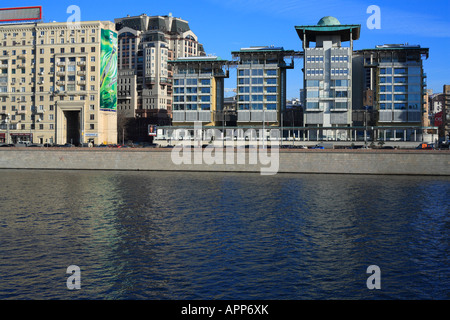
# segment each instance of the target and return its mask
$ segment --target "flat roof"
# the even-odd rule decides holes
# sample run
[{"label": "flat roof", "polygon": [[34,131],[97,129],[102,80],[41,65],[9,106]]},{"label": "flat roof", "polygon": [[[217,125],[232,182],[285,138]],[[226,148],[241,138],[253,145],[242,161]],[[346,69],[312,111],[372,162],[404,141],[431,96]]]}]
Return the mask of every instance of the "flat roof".
[{"label": "flat roof", "polygon": [[228,60],[223,59],[219,57],[209,56],[195,56],[191,57],[185,57],[179,58],[175,60],[168,61],[168,62],[173,63],[179,63],[198,62],[228,62]]},{"label": "flat roof", "polygon": [[292,54],[296,51],[292,50],[286,50],[282,47],[251,47],[247,48],[241,48],[240,50],[231,52],[232,54],[249,53],[285,53]]},{"label": "flat roof", "polygon": [[298,35],[303,42],[303,36],[306,35],[306,40],[309,41],[315,42],[317,37],[325,34],[330,35],[340,35],[342,41],[350,41],[350,33],[353,40],[358,40],[360,36],[361,25],[353,24],[349,24],[345,25],[313,25],[295,26]]},{"label": "flat roof", "polygon": [[391,46],[378,46],[374,48],[372,48],[355,50],[355,53],[373,52],[392,51],[417,51],[422,54],[425,54],[428,59],[429,55],[429,48],[423,48],[419,46],[395,46],[397,47]]}]

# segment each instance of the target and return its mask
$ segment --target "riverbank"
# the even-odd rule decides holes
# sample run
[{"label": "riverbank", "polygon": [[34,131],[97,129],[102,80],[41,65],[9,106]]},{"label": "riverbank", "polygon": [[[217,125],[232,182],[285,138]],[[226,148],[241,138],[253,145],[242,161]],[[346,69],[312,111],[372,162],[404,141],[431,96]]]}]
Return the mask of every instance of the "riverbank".
[{"label": "riverbank", "polygon": [[261,173],[265,170],[273,170],[267,174],[282,173],[366,174],[385,175],[407,175],[450,176],[450,152],[434,150],[374,150],[370,149],[360,150],[333,150],[283,149],[259,151],[253,154],[246,150],[241,157],[235,152],[224,149],[222,154],[217,149],[215,154],[207,154],[208,150],[203,149],[198,155],[193,152],[164,148],[116,149],[108,148],[5,148],[0,151],[0,169],[106,170],[157,171],[205,171],[228,172],[256,172]]}]

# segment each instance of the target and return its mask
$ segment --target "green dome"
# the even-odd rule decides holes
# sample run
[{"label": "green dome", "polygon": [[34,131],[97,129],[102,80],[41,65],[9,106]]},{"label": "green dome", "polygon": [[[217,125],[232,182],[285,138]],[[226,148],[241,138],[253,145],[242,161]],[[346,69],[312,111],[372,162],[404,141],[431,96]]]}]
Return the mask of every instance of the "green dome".
[{"label": "green dome", "polygon": [[327,16],[320,19],[320,21],[318,23],[319,26],[328,26],[341,25],[341,24],[337,18],[331,16]]}]

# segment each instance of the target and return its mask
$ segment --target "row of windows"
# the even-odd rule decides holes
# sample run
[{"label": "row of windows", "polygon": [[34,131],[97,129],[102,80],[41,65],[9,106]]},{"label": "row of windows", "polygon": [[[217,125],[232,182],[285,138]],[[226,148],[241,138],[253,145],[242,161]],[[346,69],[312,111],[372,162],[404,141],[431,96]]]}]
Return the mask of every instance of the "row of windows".
[{"label": "row of windows", "polygon": [[307,56],[306,59],[307,62],[316,63],[320,63],[324,62],[324,57],[322,56]]},{"label": "row of windows", "polygon": [[[11,55],[14,56],[16,55],[27,54],[27,50],[25,49],[24,49],[20,51],[15,50],[11,50]],[[2,50],[2,52],[3,56],[7,56],[9,55],[9,51],[7,50]],[[79,47],[81,53],[83,53],[87,52],[86,49],[86,47]],[[70,49],[70,53],[76,53],[76,49],[75,47],[71,47]],[[61,53],[66,53],[65,50],[67,48],[62,47],[59,51]],[[96,47],[90,47],[90,52],[96,52]],[[53,54],[55,53],[55,48],[50,48],[50,53]],[[32,55],[36,54],[35,53],[35,49],[32,49],[31,52]],[[40,52],[43,52],[44,49],[40,49]]]},{"label": "row of windows", "polygon": [[308,88],[306,95],[307,98],[347,98],[348,96],[348,91],[344,90],[332,90],[328,91],[316,90],[309,90]]},{"label": "row of windows", "polygon": [[[39,105],[37,108],[33,106],[30,107],[31,112],[32,111],[36,108],[36,110],[40,111],[44,111],[44,105]],[[16,110],[16,106],[12,104],[11,108],[11,112],[19,111],[19,109]],[[95,105],[91,104],[89,107],[90,112],[95,110]],[[25,105],[21,105],[20,107],[20,111],[26,111],[26,107]],[[49,111],[54,111],[54,105],[49,105]],[[7,111],[7,106],[3,105],[1,110],[6,112]],[[53,120],[53,115],[51,114],[48,116],[50,117],[49,120]],[[91,117],[92,119],[90,120],[93,120],[92,115]]]},{"label": "row of windows", "polygon": [[396,85],[394,86],[390,85],[380,85],[379,88],[379,92],[404,92],[420,92],[421,88],[419,85],[407,85],[409,86],[403,85]]},{"label": "row of windows", "polygon": [[177,94],[195,94],[200,93],[205,94],[209,94],[211,90],[210,87],[198,87],[200,88],[194,87],[185,87],[187,88],[181,87],[175,87],[174,89],[174,93]]},{"label": "row of windows", "polygon": [[[332,68],[330,71],[332,76],[338,76],[340,75],[345,76],[349,74],[349,70],[346,68]],[[323,76],[324,74],[324,69],[307,69],[306,71],[306,75],[309,76]]]},{"label": "row of windows", "polygon": [[[36,124],[31,124],[28,126],[25,125],[27,124],[10,124],[9,129],[12,130],[54,130],[55,128],[54,124],[48,124],[48,126],[44,124],[40,124],[37,126],[34,125]],[[93,123],[89,124],[89,130],[95,130],[95,124],[91,124]]]},{"label": "row of windows", "polygon": [[199,87],[201,88],[193,87],[175,87],[174,90],[174,94],[195,94],[199,93],[208,94],[210,93],[210,87]]},{"label": "row of windows", "polygon": [[408,101],[406,100],[413,101],[420,101],[420,95],[416,94],[408,94],[410,95],[404,94],[380,94],[379,96],[379,100],[382,101]]},{"label": "row of windows", "polygon": [[256,93],[277,93],[277,87],[272,87],[254,86],[239,86],[238,88],[238,92],[241,93],[251,93],[249,92]]},{"label": "row of windows", "polygon": [[209,110],[211,109],[211,105],[209,104],[178,104],[174,103],[173,110],[177,110],[175,111],[182,110]]},{"label": "row of windows", "polygon": [[[344,80],[346,79],[342,80],[331,80],[330,82],[330,86],[333,87],[348,87],[349,85],[349,80]],[[309,87],[316,87],[323,88],[324,86],[324,81],[322,80],[307,80],[306,82],[306,86]]]},{"label": "row of windows", "polygon": [[277,69],[242,69],[238,70],[238,75],[239,77],[244,76],[276,76],[277,74]]},{"label": "row of windows", "polygon": [[265,95],[267,96],[261,95],[239,95],[238,97],[238,101],[242,102],[251,101],[264,101],[264,96],[266,100],[267,101],[277,101],[277,95]]},{"label": "row of windows", "polygon": [[[11,33],[3,33],[3,39],[7,39],[9,37],[7,36],[18,37],[19,35],[19,33],[15,32]],[[51,30],[48,32],[43,30],[39,32],[40,37],[41,36],[45,36],[46,34],[55,35],[56,30]],[[65,34],[65,30],[63,29],[61,30],[59,30],[60,35],[64,35]],[[73,35],[75,34],[75,30],[73,29],[67,34]],[[86,34],[86,29],[80,29],[81,34]],[[96,29],[94,28],[91,29],[91,34],[95,34],[96,33]],[[36,36],[36,32],[32,30],[31,34],[34,38]],[[27,32],[22,32],[22,37],[26,37],[27,36]]]},{"label": "row of windows", "polygon": [[208,95],[204,96],[174,96],[174,97],[173,101],[176,102],[209,102],[211,101],[211,97]]},{"label": "row of windows", "polygon": [[419,104],[415,104],[397,103],[380,103],[379,106],[380,106],[380,110],[393,110],[391,109],[398,110],[407,110],[405,109],[412,110],[419,110]]},{"label": "row of windows", "polygon": [[348,109],[348,102],[332,102],[332,101],[327,103],[321,102],[307,102],[306,105],[306,110],[322,110],[322,111],[327,107],[334,110],[344,110]]},{"label": "row of windows", "polygon": [[211,84],[211,80],[209,79],[200,79],[200,81],[197,80],[199,79],[191,78],[188,78],[184,79],[174,79],[174,86],[179,86],[190,85],[194,86],[199,84],[200,83],[202,85],[209,85]]},{"label": "row of windows", "polygon": [[[408,72],[406,68],[380,68],[380,74],[393,74],[398,75],[407,74]],[[394,69],[394,73],[392,73],[393,71]]]},{"label": "row of windows", "polygon": [[347,62],[349,61],[349,57],[345,55],[346,56],[342,56],[342,55],[340,56],[331,56],[331,62]]},{"label": "row of windows", "polygon": [[[275,103],[270,103],[266,104],[260,103],[253,103],[249,104],[238,104],[238,110],[276,110],[277,108],[277,104]],[[264,107],[265,105],[265,109]]]},{"label": "row of windows", "polygon": [[398,77],[386,76],[380,76],[379,78],[379,82],[382,83],[412,83],[419,84],[420,82],[420,77],[414,76],[406,77],[402,76]]}]

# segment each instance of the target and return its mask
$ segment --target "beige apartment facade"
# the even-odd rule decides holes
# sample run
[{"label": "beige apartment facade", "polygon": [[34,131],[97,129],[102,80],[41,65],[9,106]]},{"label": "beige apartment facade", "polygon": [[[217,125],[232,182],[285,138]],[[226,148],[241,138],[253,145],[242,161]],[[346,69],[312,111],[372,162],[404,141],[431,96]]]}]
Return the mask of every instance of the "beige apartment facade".
[{"label": "beige apartment facade", "polygon": [[115,19],[116,28],[119,39],[119,54],[118,67],[119,71],[118,94],[118,110],[128,118],[134,117],[145,118],[155,117],[159,119],[158,123],[164,123],[164,119],[172,117],[173,103],[173,73],[172,66],[169,62],[183,57],[200,56],[206,56],[203,47],[199,42],[198,38],[189,26],[188,21],[175,17],[170,14],[166,16],[149,16],[143,14],[139,16],[129,16]]},{"label": "beige apartment facade", "polygon": [[117,87],[117,70],[117,35],[113,22],[88,21],[75,24],[53,22],[49,23],[27,23],[0,25],[0,142],[13,143],[24,141],[41,144],[60,144],[71,143],[76,145],[91,142],[95,144],[106,144],[117,143],[117,118],[116,111]]}]

